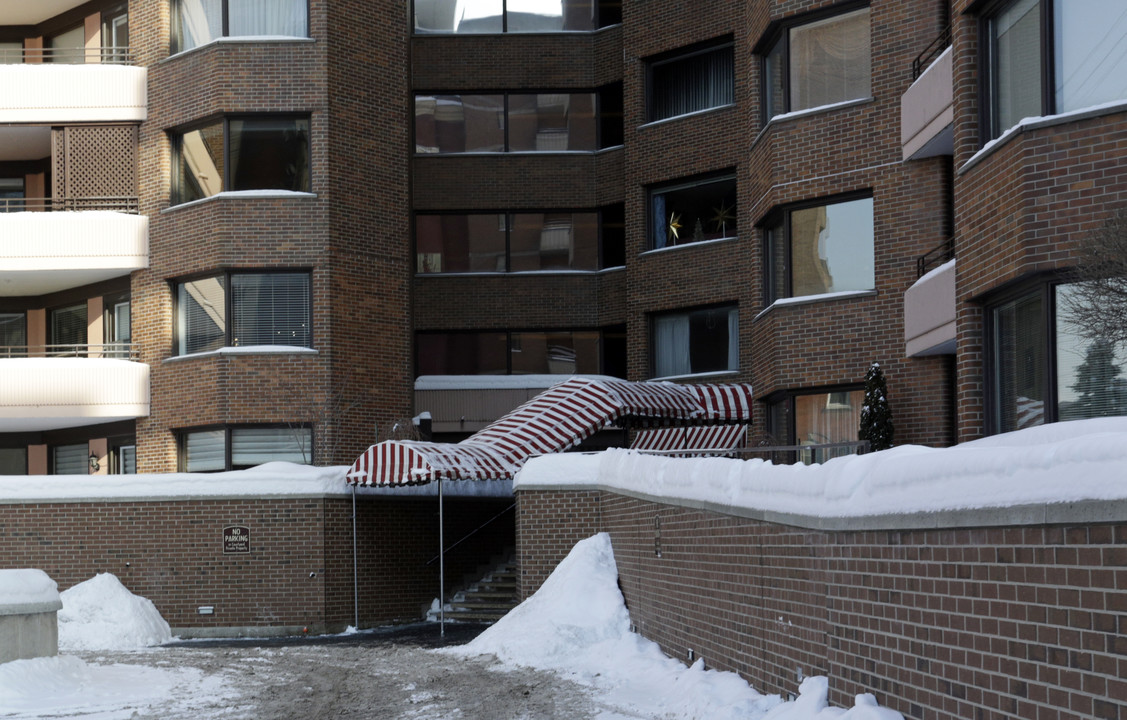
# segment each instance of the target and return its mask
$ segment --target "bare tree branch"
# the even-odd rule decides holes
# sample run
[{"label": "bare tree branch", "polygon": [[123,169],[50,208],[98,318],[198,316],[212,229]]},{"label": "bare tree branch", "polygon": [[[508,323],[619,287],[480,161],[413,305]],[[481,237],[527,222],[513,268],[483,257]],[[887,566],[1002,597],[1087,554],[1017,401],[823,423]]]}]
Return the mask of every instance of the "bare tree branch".
[{"label": "bare tree branch", "polygon": [[1063,311],[1068,322],[1072,323],[1080,334],[1090,340],[1100,340],[1116,344],[1127,341],[1127,207],[1118,210],[1103,226],[1086,236],[1079,247],[1076,266],[1070,275],[1074,284],[1058,310]]}]

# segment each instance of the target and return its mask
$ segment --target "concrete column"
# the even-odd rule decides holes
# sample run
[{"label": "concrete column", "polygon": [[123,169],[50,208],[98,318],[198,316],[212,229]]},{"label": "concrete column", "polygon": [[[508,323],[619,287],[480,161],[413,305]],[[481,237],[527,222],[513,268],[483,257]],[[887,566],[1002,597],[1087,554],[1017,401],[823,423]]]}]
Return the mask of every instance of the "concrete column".
[{"label": "concrete column", "polygon": [[87,343],[93,346],[98,346],[97,350],[92,348],[89,357],[102,357],[101,347],[105,341],[103,311],[103,300],[101,296],[87,299],[88,317]]},{"label": "concrete column", "polygon": [[96,438],[88,441],[89,453],[98,458],[99,468],[97,471],[90,470],[90,474],[95,475],[108,475],[108,440],[105,438]]},{"label": "concrete column", "polygon": [[[24,44],[25,51],[42,51],[43,47],[43,38],[41,37],[26,38]],[[25,64],[37,64],[42,63],[42,55],[38,52],[32,52],[25,55]]]},{"label": "concrete column", "polygon": [[48,449],[46,444],[40,445],[29,445],[27,450],[28,454],[28,475],[47,475],[49,466],[48,461]]},{"label": "concrete column", "polygon": [[99,12],[91,15],[86,16],[84,22],[84,43],[86,51],[86,56],[85,61],[88,63],[101,63],[101,16]]},{"label": "concrete column", "polygon": [[[42,357],[44,354],[43,348],[47,343],[47,334],[46,309],[34,309],[27,311],[27,342],[29,346],[29,357]],[[39,348],[38,351],[31,350],[30,348]]]}]

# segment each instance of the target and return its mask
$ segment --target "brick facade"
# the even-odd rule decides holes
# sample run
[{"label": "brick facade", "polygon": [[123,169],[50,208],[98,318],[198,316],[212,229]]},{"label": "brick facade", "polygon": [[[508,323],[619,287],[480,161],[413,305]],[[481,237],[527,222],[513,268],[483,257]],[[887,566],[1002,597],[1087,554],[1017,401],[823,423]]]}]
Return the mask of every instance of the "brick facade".
[{"label": "brick facade", "polygon": [[603,530],[611,536],[622,591],[636,631],[659,643],[667,654],[686,661],[689,648],[711,668],[735,671],[762,693],[795,693],[803,676],[828,675],[834,705],[851,706],[854,694],[869,692],[906,718],[1060,719],[1127,718],[1127,662],[1122,627],[1127,611],[1127,525],[1121,522],[993,527],[942,527],[930,530],[821,531],[592,490],[582,491],[518,490],[518,539],[522,598],[531,595],[577,540]]}]

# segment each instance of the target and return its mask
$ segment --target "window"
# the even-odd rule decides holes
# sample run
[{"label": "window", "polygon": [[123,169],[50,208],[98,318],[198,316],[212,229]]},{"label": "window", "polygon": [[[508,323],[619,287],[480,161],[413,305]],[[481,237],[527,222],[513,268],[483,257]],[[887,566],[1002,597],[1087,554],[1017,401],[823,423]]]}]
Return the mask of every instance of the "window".
[{"label": "window", "polygon": [[667,377],[713,372],[739,370],[738,311],[735,306],[721,306],[680,312],[655,315],[652,319],[653,355],[654,376]]},{"label": "window", "polygon": [[89,448],[86,443],[78,444],[54,446],[50,447],[50,464],[51,474],[58,475],[88,475],[90,470],[89,459]]},{"label": "window", "polygon": [[764,61],[765,114],[766,120],[778,115],[869,97],[871,92],[870,27],[869,8],[855,10],[784,27],[766,50]]},{"label": "window", "polygon": [[313,464],[312,428],[306,425],[274,426],[231,426],[198,430],[182,431],[179,436],[180,454],[180,472],[209,472],[242,469],[274,461],[308,464]]},{"label": "window", "polygon": [[28,471],[27,462],[27,451],[26,447],[19,447],[17,448],[0,448],[0,476],[5,475],[26,475]]},{"label": "window", "polygon": [[74,355],[84,350],[88,342],[88,313],[86,304],[82,303],[65,307],[52,309],[49,313],[49,327],[51,354],[68,355]]},{"label": "window", "polygon": [[817,295],[837,292],[871,290],[875,285],[873,202],[871,197],[825,204],[796,206],[773,216],[765,229],[767,278],[765,283],[768,305],[781,298]]},{"label": "window", "polygon": [[[596,92],[578,93],[415,95],[415,134],[416,154],[439,154],[513,152],[590,152],[622,142],[621,115],[621,84],[615,84]],[[603,106],[611,113],[605,119],[600,115]]]},{"label": "window", "polygon": [[622,207],[596,212],[556,212],[416,215],[416,271],[421,274],[491,272],[522,272],[548,270],[594,270],[608,266],[606,261],[622,258],[624,240],[621,225]]},{"label": "window", "polygon": [[27,336],[26,319],[26,314],[22,312],[16,313],[0,313],[0,357],[22,357],[26,355]]},{"label": "window", "polygon": [[309,117],[275,116],[234,116],[172,135],[174,150],[173,204],[193,201],[228,191],[269,189],[302,192],[309,192],[311,187],[309,134],[310,122]]},{"label": "window", "polygon": [[[798,445],[820,445],[857,442],[861,412],[864,402],[864,388],[850,388],[815,392],[792,391],[781,393],[768,403],[767,423],[769,432],[776,444],[785,446]],[[839,448],[812,448],[798,452],[795,459],[805,464],[817,463],[856,452],[856,447],[847,446]]]},{"label": "window", "polygon": [[110,449],[109,454],[109,474],[136,474],[136,446],[132,439],[126,443],[115,443]]},{"label": "window", "polygon": [[84,26],[79,26],[46,38],[47,51],[43,55],[44,62],[53,63],[78,64],[86,62],[85,37]]},{"label": "window", "polygon": [[988,308],[989,398],[989,432],[1006,432],[1050,422],[1106,416],[1127,415],[1127,349],[1103,340],[1088,338],[1069,317],[1068,303],[1077,285],[1042,282],[1016,296],[1008,298]]},{"label": "window", "polygon": [[24,178],[4,178],[0,177],[0,212],[19,212],[24,210],[25,206],[24,199],[26,195]]},{"label": "window", "polygon": [[651,60],[648,64],[649,84],[648,121],[656,121],[718,107],[734,104],[734,77],[733,44],[728,42],[721,45],[679,53],[673,57]]},{"label": "window", "polygon": [[651,247],[656,249],[715,239],[733,238],[737,236],[736,191],[736,180],[734,176],[696,181],[652,189],[650,195],[651,217]]},{"label": "window", "polygon": [[503,33],[589,31],[621,22],[621,3],[611,0],[414,0],[414,28],[416,34],[439,33]]},{"label": "window", "polygon": [[308,15],[307,0],[173,0],[173,52],[186,51],[222,37],[257,36],[292,37],[308,37]]},{"label": "window", "polygon": [[984,44],[987,50],[986,92],[990,100],[983,104],[986,112],[984,140],[997,137],[1024,118],[1063,113],[1127,98],[1127,88],[1121,80],[1127,73],[1127,55],[1122,52],[1123,25],[1127,22],[1127,5],[1096,0],[1012,0],[984,18]]},{"label": "window", "polygon": [[609,328],[602,330],[549,330],[458,332],[423,332],[416,335],[417,375],[592,374],[616,374],[625,364],[619,361],[618,354],[625,355],[624,328]]},{"label": "window", "polygon": [[102,58],[102,62],[124,62],[128,59],[130,43],[128,21],[128,4],[122,4],[103,12],[102,17],[102,44],[105,51]]},{"label": "window", "polygon": [[187,280],[176,284],[177,354],[181,355],[212,351],[224,347],[249,346],[278,346],[311,347],[311,299],[310,276],[308,272],[231,272],[226,274]]}]

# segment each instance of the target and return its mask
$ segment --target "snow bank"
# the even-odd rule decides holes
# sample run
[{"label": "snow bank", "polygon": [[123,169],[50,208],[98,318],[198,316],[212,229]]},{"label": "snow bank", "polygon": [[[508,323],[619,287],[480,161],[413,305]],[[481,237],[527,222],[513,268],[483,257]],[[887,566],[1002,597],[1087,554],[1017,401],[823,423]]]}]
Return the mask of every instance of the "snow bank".
[{"label": "snow bank", "polygon": [[856,695],[854,707],[848,710],[828,707],[828,680],[824,677],[817,676],[807,678],[800,684],[799,695],[795,701],[781,704],[767,713],[761,720],[904,720],[900,713],[886,708],[880,708],[874,696],[868,693]]},{"label": "snow bank", "polygon": [[60,599],[56,582],[49,577],[45,572],[37,569],[6,569],[0,571],[0,607],[8,605],[51,605],[57,603]]},{"label": "snow bank", "polygon": [[908,445],[869,455],[839,457],[820,465],[774,465],[767,461],[717,458],[678,459],[613,449],[595,456],[553,455],[530,459],[515,479],[513,488],[542,486],[579,489],[596,485],[655,497],[712,503],[723,506],[822,517],[846,517],[1014,506],[1025,504],[1127,499],[1124,470],[1127,466],[1127,416],[1056,423],[977,440],[946,449]]},{"label": "snow bank", "polygon": [[150,600],[132,594],[113,574],[105,573],[72,587],[61,594],[63,608],[58,614],[60,651],[99,651],[132,650],[161,644],[171,639],[170,628]]}]

